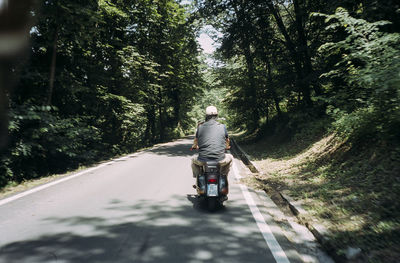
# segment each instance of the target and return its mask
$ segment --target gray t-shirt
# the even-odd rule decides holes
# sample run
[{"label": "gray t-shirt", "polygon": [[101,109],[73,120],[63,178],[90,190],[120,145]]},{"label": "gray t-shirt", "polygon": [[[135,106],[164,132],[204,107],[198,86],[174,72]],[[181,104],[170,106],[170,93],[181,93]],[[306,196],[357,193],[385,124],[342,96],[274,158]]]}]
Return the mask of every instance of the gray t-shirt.
[{"label": "gray t-shirt", "polygon": [[196,137],[198,140],[199,151],[199,155],[198,159],[201,161],[211,160],[215,160],[219,161],[225,159],[226,138],[228,138],[228,133],[225,125],[220,123],[213,119],[210,119],[202,124],[197,128]]}]

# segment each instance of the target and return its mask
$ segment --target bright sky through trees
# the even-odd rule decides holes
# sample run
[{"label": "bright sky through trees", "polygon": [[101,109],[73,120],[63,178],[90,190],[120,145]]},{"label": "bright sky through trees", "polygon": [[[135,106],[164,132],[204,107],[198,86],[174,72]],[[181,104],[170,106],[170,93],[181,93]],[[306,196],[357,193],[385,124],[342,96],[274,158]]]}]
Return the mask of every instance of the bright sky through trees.
[{"label": "bright sky through trees", "polygon": [[215,51],[214,42],[207,33],[201,33],[199,38],[197,39],[202,49],[205,54],[211,54]]},{"label": "bright sky through trees", "polygon": [[215,41],[214,40],[216,35],[219,38],[223,35],[215,29],[215,28],[210,25],[207,25],[202,28],[200,35],[197,39],[198,42],[200,46],[203,51],[203,54],[206,55],[206,62],[209,66],[214,65],[214,60],[212,56],[213,54],[220,45],[221,44]]}]

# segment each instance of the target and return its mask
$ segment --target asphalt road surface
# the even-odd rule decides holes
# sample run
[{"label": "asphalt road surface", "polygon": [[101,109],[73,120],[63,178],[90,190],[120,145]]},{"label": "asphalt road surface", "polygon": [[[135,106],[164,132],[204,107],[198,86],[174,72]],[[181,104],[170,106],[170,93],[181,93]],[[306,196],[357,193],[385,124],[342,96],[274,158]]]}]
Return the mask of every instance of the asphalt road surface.
[{"label": "asphalt road surface", "polygon": [[0,263],[23,262],[187,262],[303,262],[296,250],[276,225],[269,225],[261,214],[254,193],[240,183],[235,176],[240,176],[241,169],[236,159],[229,177],[230,185],[229,199],[224,208],[212,213],[207,211],[196,198],[195,191],[192,187],[194,180],[191,175],[190,158],[193,153],[189,151],[191,140],[184,139],[171,143],[160,145],[152,149],[127,156],[46,185],[0,201]]}]

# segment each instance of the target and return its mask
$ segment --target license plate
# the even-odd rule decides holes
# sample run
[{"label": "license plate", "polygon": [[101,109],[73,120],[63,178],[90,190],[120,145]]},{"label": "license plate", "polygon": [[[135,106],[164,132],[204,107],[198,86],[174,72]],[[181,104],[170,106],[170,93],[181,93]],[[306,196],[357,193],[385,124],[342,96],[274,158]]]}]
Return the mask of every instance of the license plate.
[{"label": "license plate", "polygon": [[207,187],[207,196],[217,196],[218,194],[218,190],[217,186],[219,185],[216,184],[208,184]]}]

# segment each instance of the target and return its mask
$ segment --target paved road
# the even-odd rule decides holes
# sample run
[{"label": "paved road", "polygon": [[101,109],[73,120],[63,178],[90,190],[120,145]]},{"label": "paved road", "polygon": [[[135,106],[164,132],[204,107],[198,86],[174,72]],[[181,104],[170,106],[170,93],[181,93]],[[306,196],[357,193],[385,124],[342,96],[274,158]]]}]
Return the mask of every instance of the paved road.
[{"label": "paved road", "polygon": [[252,203],[253,214],[242,191],[244,189],[233,176],[233,171],[230,175],[230,194],[225,208],[214,213],[207,212],[194,196],[193,181],[190,168],[190,140],[186,139],[175,142],[161,145],[151,150],[131,155],[107,164],[36,192],[31,193],[11,201],[3,200],[0,204],[0,262],[130,262],[277,262],[277,254],[279,262],[301,262],[298,256],[281,232],[272,226],[273,237],[279,242],[279,247],[273,247],[274,256],[265,239],[272,238],[261,234],[262,219],[253,217],[254,209],[259,210]]}]

